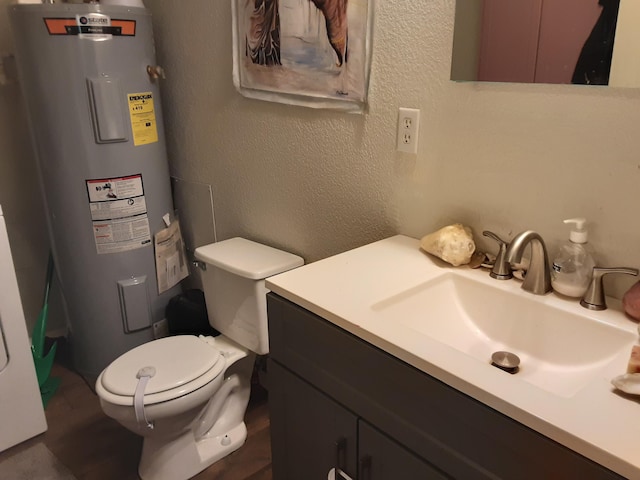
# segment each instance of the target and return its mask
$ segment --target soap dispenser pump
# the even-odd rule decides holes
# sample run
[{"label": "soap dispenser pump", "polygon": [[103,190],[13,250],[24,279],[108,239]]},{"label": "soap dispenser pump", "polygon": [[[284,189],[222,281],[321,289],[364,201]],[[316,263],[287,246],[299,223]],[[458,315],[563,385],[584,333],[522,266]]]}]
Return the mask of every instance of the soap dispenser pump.
[{"label": "soap dispenser pump", "polygon": [[563,244],[553,260],[551,275],[551,281],[553,289],[560,294],[572,297],[581,297],[589,286],[595,262],[588,246],[588,233],[586,227],[586,219],[582,218],[565,219],[564,224],[574,224],[569,236],[569,241]]}]

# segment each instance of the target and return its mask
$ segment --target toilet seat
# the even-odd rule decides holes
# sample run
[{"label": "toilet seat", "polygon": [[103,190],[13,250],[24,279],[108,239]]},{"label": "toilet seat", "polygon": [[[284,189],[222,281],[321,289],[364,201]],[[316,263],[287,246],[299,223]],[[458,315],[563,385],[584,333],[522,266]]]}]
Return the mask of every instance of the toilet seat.
[{"label": "toilet seat", "polygon": [[139,381],[137,374],[143,369],[152,366],[156,373],[149,380],[145,388],[144,405],[150,405],[175,399],[193,392],[214,380],[225,368],[226,362],[221,352],[204,339],[189,335],[162,338],[142,345],[127,352],[110,364],[101,374],[97,383],[97,392],[104,400],[117,405],[131,406]]}]

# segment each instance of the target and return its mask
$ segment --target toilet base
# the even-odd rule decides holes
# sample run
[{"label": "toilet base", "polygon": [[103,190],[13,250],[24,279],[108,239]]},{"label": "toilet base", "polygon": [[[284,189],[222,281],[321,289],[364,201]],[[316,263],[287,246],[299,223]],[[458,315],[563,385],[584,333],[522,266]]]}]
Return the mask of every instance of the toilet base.
[{"label": "toilet base", "polygon": [[246,423],[242,422],[224,434],[213,436],[204,436],[195,442],[192,431],[187,432],[170,443],[162,442],[155,442],[155,437],[146,437],[143,444],[143,449],[138,471],[142,480],[186,480],[194,476],[214,463],[238,449],[244,444],[247,436]]}]

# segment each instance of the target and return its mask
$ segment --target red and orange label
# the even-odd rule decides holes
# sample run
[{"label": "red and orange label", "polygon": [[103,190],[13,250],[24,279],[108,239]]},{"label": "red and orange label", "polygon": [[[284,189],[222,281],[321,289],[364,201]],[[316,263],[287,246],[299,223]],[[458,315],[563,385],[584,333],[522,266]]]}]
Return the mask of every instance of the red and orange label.
[{"label": "red and orange label", "polygon": [[[44,18],[45,24],[50,35],[77,35],[82,32],[81,28],[78,24],[76,18]],[[101,33],[119,36],[135,36],[136,32],[136,21],[132,20],[121,20],[111,19],[109,27],[101,27]]]}]

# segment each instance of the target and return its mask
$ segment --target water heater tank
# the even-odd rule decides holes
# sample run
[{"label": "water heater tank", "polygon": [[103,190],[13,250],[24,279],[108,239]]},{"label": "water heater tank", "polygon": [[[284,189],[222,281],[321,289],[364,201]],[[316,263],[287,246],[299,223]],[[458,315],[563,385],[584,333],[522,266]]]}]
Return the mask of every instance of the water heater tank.
[{"label": "water heater tank", "polygon": [[16,4],[9,7],[21,83],[28,112],[42,189],[44,193],[50,240],[69,320],[69,340],[75,368],[85,376],[94,377],[119,355],[153,338],[153,324],[164,318],[164,309],[170,297],[180,292],[177,286],[159,295],[154,250],[154,234],[164,227],[162,216],[173,211],[171,191],[158,84],[160,71],[156,65],[150,12],[139,1],[132,2]]}]

